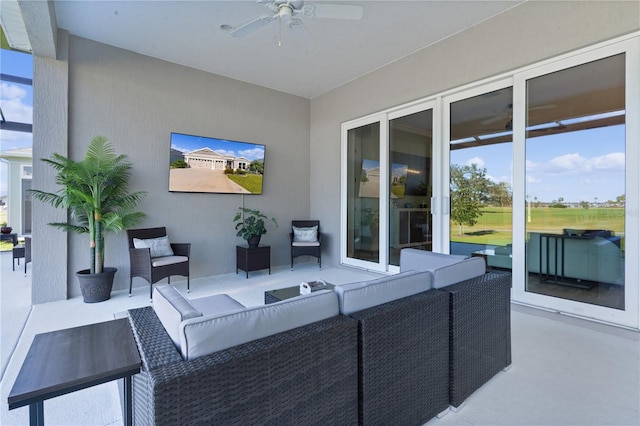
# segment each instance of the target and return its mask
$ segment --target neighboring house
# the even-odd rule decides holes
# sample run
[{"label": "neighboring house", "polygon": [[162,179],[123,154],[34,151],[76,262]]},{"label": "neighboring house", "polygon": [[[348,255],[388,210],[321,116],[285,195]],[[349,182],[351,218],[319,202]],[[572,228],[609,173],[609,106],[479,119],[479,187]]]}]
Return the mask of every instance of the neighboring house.
[{"label": "neighboring house", "polygon": [[21,149],[9,150],[0,152],[0,160],[8,164],[7,224],[12,227],[14,231],[20,235],[31,234],[31,197],[28,192],[31,188],[32,176],[32,148],[23,148]]},{"label": "neighboring house", "polygon": [[250,162],[249,160],[243,157],[237,157],[221,154],[207,147],[189,152],[184,154],[184,161],[192,168],[206,168],[214,170],[224,170],[227,168],[234,170],[248,170]]}]

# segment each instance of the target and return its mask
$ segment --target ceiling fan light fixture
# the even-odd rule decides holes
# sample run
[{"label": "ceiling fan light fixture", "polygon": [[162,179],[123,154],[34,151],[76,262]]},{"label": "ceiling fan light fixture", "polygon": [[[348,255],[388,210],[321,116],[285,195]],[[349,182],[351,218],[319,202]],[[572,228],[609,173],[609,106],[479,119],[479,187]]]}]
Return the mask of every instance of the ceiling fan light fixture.
[{"label": "ceiling fan light fixture", "polygon": [[292,17],[294,12],[292,7],[287,3],[288,4],[283,4],[279,5],[279,9],[278,14],[281,20],[285,21],[289,21]]}]

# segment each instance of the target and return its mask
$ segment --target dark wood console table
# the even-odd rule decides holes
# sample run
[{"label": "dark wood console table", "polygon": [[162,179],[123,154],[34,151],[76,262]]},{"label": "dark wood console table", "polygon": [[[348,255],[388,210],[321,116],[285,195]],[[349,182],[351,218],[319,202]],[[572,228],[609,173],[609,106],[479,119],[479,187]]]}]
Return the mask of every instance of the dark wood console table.
[{"label": "dark wood console table", "polygon": [[37,334],[33,341],[8,398],[9,410],[29,405],[30,425],[44,425],[44,400],[59,396],[96,385],[123,378],[124,382],[124,394],[123,417],[125,425],[132,425],[131,384],[131,377],[140,371],[141,361],[128,319],[124,318],[116,320],[45,333]]},{"label": "dark wood console table", "polygon": [[236,251],[237,260],[236,267],[236,272],[237,274],[239,269],[245,270],[247,279],[250,271],[265,269],[269,268],[269,274],[271,273],[270,264],[270,246],[265,246],[251,247],[238,245]]}]

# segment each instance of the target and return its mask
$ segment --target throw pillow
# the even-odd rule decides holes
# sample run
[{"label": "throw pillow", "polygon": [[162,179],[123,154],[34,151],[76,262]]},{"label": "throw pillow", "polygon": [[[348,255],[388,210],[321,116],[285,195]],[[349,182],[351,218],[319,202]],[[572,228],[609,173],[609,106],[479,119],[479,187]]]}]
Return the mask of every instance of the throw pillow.
[{"label": "throw pillow", "polygon": [[317,238],[318,225],[311,227],[297,227],[293,226],[293,242],[313,242],[317,241],[318,237]]},{"label": "throw pillow", "polygon": [[161,237],[150,239],[141,239],[133,238],[134,248],[150,248],[150,255],[152,258],[159,257],[173,256],[174,254],[171,248],[168,236]]}]

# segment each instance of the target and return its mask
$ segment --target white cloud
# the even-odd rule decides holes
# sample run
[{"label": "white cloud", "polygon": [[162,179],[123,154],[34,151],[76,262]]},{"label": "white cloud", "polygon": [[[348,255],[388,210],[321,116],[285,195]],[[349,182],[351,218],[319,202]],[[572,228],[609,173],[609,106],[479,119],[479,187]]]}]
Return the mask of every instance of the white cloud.
[{"label": "white cloud", "polygon": [[260,148],[255,148],[247,150],[242,150],[238,153],[242,156],[250,160],[263,159],[264,157],[264,150]]},{"label": "white cloud", "polygon": [[469,166],[476,164],[478,168],[482,169],[483,168],[485,167],[485,162],[482,158],[478,157],[474,157],[468,160],[467,159],[466,165]]},{"label": "white cloud", "polygon": [[6,120],[9,121],[24,123],[32,123],[33,111],[33,107],[26,104],[24,101],[27,96],[26,90],[18,86],[6,83],[0,83],[0,96],[3,114]]}]

